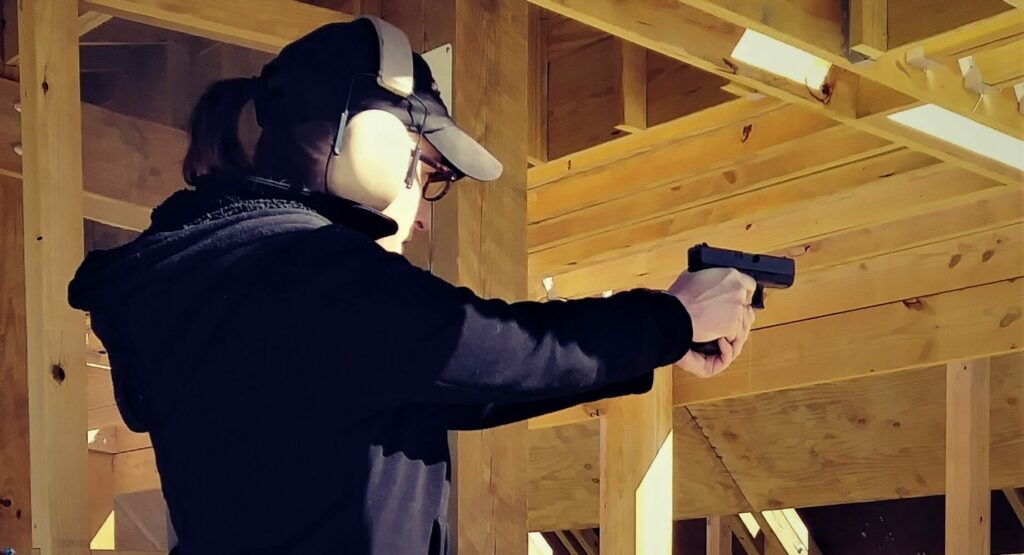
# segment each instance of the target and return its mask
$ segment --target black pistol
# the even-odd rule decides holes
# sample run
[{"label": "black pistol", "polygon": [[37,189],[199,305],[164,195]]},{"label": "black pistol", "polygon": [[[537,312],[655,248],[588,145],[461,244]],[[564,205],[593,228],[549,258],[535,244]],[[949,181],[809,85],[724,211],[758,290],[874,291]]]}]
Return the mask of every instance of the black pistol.
[{"label": "black pistol", "polygon": [[[790,287],[795,282],[795,261],[790,258],[748,253],[712,247],[705,243],[690,248],[688,252],[688,272],[695,272],[712,268],[732,268],[753,278],[757,284],[752,300],[752,307],[756,309],[764,309],[764,287],[783,289]],[[719,355],[717,342],[695,343],[690,348],[696,352],[708,355]]]}]

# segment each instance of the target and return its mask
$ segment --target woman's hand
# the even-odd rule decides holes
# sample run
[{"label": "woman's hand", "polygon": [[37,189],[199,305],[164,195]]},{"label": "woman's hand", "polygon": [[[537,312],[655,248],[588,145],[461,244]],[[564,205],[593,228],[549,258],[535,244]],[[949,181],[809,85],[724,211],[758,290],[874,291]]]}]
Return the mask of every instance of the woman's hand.
[{"label": "woman's hand", "polygon": [[717,341],[720,355],[704,355],[691,350],[675,364],[700,377],[711,377],[725,370],[741,353],[754,321],[754,312],[750,304],[757,284],[752,278],[733,269],[714,268],[693,273],[683,272],[668,291],[681,301],[691,316],[693,331],[693,341],[699,343]]}]

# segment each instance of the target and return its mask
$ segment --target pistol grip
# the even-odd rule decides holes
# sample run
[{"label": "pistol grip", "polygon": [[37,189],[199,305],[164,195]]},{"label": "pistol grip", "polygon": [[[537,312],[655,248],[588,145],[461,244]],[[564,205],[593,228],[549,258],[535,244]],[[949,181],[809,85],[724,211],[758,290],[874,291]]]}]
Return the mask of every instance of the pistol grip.
[{"label": "pistol grip", "polygon": [[720,350],[717,343],[717,340],[709,342],[693,342],[690,346],[690,350],[708,356],[716,356],[720,354]]},{"label": "pistol grip", "polygon": [[753,295],[751,305],[755,309],[765,309],[764,300],[764,286],[758,282]]}]

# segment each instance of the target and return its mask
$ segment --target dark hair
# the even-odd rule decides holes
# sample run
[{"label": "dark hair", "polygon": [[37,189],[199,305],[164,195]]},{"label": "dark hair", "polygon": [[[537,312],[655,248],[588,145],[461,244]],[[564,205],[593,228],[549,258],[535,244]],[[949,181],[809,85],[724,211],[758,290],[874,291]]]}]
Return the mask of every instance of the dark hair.
[{"label": "dark hair", "polygon": [[253,99],[256,83],[255,78],[233,78],[214,82],[201,96],[192,112],[189,131],[190,137],[189,147],[183,162],[183,177],[187,184],[195,186],[198,178],[209,173],[222,172],[245,175],[254,174],[322,191],[328,152],[337,127],[326,122],[312,122],[262,129],[252,157],[248,154],[239,135],[239,125],[244,108]]}]

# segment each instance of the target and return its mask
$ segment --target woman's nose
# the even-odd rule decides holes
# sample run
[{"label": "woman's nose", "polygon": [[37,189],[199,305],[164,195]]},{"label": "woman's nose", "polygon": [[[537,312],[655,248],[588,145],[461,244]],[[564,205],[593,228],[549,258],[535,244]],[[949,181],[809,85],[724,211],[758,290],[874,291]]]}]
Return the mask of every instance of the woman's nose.
[{"label": "woman's nose", "polygon": [[428,232],[431,228],[432,213],[430,203],[422,202],[417,212],[415,221],[414,222],[414,230],[421,232]]}]

